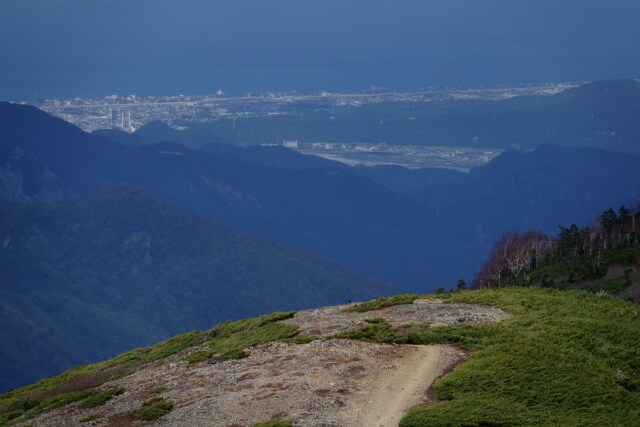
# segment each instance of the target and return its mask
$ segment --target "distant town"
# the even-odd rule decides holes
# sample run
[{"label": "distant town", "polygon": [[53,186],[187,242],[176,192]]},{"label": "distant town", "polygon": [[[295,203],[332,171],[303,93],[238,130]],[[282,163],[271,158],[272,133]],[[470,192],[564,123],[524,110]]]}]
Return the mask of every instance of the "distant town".
[{"label": "distant town", "polygon": [[89,132],[99,129],[119,129],[130,133],[151,121],[160,120],[177,129],[184,129],[195,123],[207,122],[221,118],[256,116],[285,115],[303,109],[327,110],[360,106],[375,103],[401,101],[424,102],[455,99],[502,99],[524,95],[544,95],[553,94],[578,85],[573,83],[543,83],[539,84],[524,84],[487,87],[455,88],[441,88],[432,87],[416,89],[396,90],[377,88],[356,92],[274,93],[270,92],[255,94],[230,95],[221,90],[209,95],[141,96],[132,95],[124,96],[113,95],[100,98],[40,99],[21,102],[35,106],[48,113],[63,119]]},{"label": "distant town", "polygon": [[[231,119],[235,128],[235,119],[303,114],[310,111],[336,112],[369,104],[392,102],[430,102],[448,100],[497,100],[526,95],[550,95],[578,85],[573,83],[544,83],[540,84],[523,84],[486,87],[453,88],[431,87],[417,89],[393,90],[386,88],[371,88],[367,91],[299,93],[295,92],[230,95],[221,90],[209,95],[141,96],[132,95],[124,96],[113,95],[100,98],[44,99],[21,102],[35,106],[48,113],[63,119],[89,132],[101,129],[115,129],[131,133],[152,121],[161,121],[178,130],[185,130],[195,125],[225,119]],[[439,167],[467,171],[474,167],[482,166],[501,153],[503,149],[403,145],[357,141],[351,142],[299,142],[295,140],[280,140],[276,143],[306,154],[313,154],[352,165],[398,165],[410,168]],[[260,141],[242,140],[240,144],[256,144]]]}]

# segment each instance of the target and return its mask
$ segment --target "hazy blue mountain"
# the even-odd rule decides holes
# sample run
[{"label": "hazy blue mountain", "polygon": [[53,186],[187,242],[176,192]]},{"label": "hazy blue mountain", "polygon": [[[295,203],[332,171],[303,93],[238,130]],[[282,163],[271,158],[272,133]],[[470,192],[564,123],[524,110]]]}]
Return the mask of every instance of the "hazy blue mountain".
[{"label": "hazy blue mountain", "polygon": [[298,170],[303,169],[312,169],[325,167],[330,168],[342,168],[346,170],[350,170],[350,168],[342,163],[326,159],[318,156],[304,155],[293,150],[280,146],[269,146],[251,145],[242,147],[219,143],[217,144],[209,144],[201,147],[199,151],[205,153],[218,156],[223,156],[236,162],[247,165],[274,167]]},{"label": "hazy blue mountain", "polygon": [[[124,146],[94,135],[87,134],[69,124],[30,107],[0,103],[0,132],[6,157],[0,160],[10,180],[3,180],[0,187],[8,199],[18,199],[10,195],[24,193],[22,177],[35,175],[39,171],[22,170],[12,154],[17,150],[34,156],[51,171],[50,175],[57,180],[59,191],[65,194],[88,194],[113,183],[132,182],[150,189],[172,203],[187,210],[205,214],[237,228],[313,251],[357,270],[406,288],[427,289],[446,278],[442,263],[458,264],[456,259],[467,256],[467,247],[455,247],[455,230],[446,231],[420,203],[392,191],[341,166],[337,168],[294,168],[276,167],[279,160],[297,164],[297,159],[304,159],[304,163],[333,164],[328,161],[308,158],[280,149],[272,151],[274,160],[262,161],[267,166],[255,166],[262,148],[233,151],[231,156],[219,153],[195,152],[175,143],[165,143],[148,146]],[[38,181],[21,200],[58,199],[56,195],[43,189],[44,181]],[[446,260],[432,261],[444,252],[458,254]],[[249,153],[246,161],[233,160],[241,153]]]},{"label": "hazy blue mountain", "polygon": [[366,176],[399,193],[414,196],[428,188],[436,187],[458,182],[466,182],[468,175],[467,173],[449,169],[439,168],[431,168],[411,169],[400,166],[392,165],[367,166],[357,165],[352,170],[362,175]]},{"label": "hazy blue mountain", "polygon": [[567,226],[572,223],[587,224],[593,219],[594,212],[600,212],[610,207],[633,206],[640,200],[640,157],[592,148],[571,148],[548,144],[526,154],[508,150],[484,167],[472,170],[466,177],[465,181],[427,187],[414,194],[418,199],[432,206],[452,221],[466,228],[467,233],[474,236],[477,243],[486,245],[486,249],[505,232],[519,230],[524,231],[533,229],[555,236],[559,225]]},{"label": "hazy blue mountain", "polygon": [[91,132],[96,135],[105,137],[125,145],[150,145],[163,142],[176,142],[190,148],[196,149],[208,144],[217,143],[235,144],[237,142],[233,138],[220,136],[213,131],[207,126],[195,125],[185,130],[181,130],[175,129],[160,120],[155,120],[144,125],[131,134],[118,129],[101,129]]},{"label": "hazy blue mountain", "polygon": [[[458,277],[470,278],[500,234],[513,229],[538,229],[554,234],[557,225],[590,218],[576,218],[575,212],[599,212],[611,206],[631,205],[637,197],[635,190],[638,177],[637,157],[594,149],[570,148],[548,145],[526,154],[509,150],[485,166],[466,174],[444,171],[405,171],[392,168],[352,168],[297,154],[279,147],[238,147],[214,144],[197,153],[173,142],[140,147],[124,146],[82,132],[72,126],[29,107],[3,106],[11,110],[15,120],[3,122],[0,132],[24,135],[24,140],[4,138],[3,177],[3,197],[11,199],[53,199],[92,192],[110,184],[129,181],[150,189],[177,206],[212,217],[236,228],[312,251],[351,268],[411,290],[423,291],[455,283]],[[18,149],[32,157],[31,169],[23,169],[13,153]],[[45,123],[49,131],[42,135],[33,132],[32,123]],[[24,177],[30,177],[30,191],[24,184]],[[49,151],[51,144],[57,144],[57,150]],[[23,111],[20,119],[15,111]]]},{"label": "hazy blue mountain", "polygon": [[133,133],[126,132],[119,129],[114,128],[110,129],[100,129],[90,132],[94,135],[104,137],[121,144],[128,145],[147,145],[149,144],[145,139],[140,136]]},{"label": "hazy blue mountain", "polygon": [[277,310],[298,309],[372,298],[397,292],[398,288],[354,272],[313,254],[233,230],[209,218],[180,211],[144,189],[128,184],[122,184],[91,195],[58,202],[0,202],[0,234],[3,244],[0,249],[0,334],[3,345],[1,350],[0,387],[2,391],[54,374],[75,365],[110,357],[133,346],[147,345],[188,330],[209,328],[219,321],[253,316]]}]

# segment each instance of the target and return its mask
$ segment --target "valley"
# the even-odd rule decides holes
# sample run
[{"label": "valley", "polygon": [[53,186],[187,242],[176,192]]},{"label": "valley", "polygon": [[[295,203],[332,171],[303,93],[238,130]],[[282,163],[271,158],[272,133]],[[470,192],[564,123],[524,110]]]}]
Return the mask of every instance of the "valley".
[{"label": "valley", "polygon": [[295,150],[305,155],[314,155],[346,164],[350,166],[361,165],[369,167],[387,165],[400,166],[411,169],[432,168],[443,168],[466,172],[475,167],[483,166],[504,151],[500,149],[486,149],[458,147],[420,146],[403,146],[399,145],[389,146],[383,143],[377,144],[355,143],[313,143],[304,145]]}]

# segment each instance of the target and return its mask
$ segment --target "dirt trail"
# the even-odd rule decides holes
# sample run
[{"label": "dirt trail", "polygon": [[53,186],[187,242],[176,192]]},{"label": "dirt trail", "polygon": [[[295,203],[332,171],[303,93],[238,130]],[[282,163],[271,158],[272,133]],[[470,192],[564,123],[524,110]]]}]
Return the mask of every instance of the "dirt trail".
[{"label": "dirt trail", "polygon": [[[145,425],[151,424],[135,418],[131,413],[149,399],[160,397],[175,404],[172,411],[152,424],[175,427],[208,426],[215,427],[245,427],[257,422],[273,419],[292,419],[296,427],[395,427],[410,408],[426,402],[426,393],[435,379],[466,357],[465,352],[451,345],[392,345],[342,339],[319,339],[306,344],[272,342],[246,349],[249,357],[213,363],[203,362],[191,364],[181,359],[198,347],[172,356],[160,362],[103,385],[101,391],[117,386],[124,387],[126,391],[107,402],[98,409],[103,416],[86,424],[94,427]],[[443,303],[437,300],[419,300],[412,304],[388,307],[364,313],[347,310],[345,306],[328,307],[300,312],[282,323],[298,324],[302,333],[327,337],[337,332],[356,329],[368,324],[367,319],[381,317],[395,326],[411,322],[446,325],[497,323],[509,315],[495,308],[477,305]],[[54,427],[81,425],[80,420],[97,412],[95,408],[85,409],[76,402],[24,421],[21,425]],[[160,386],[164,390],[158,394],[154,390]]]},{"label": "dirt trail", "polygon": [[432,345],[434,346],[410,346],[415,349],[411,354],[401,359],[397,359],[395,365],[384,366],[379,372],[379,377],[367,401],[363,403],[358,419],[358,425],[373,427],[395,427],[410,408],[424,402],[425,393],[437,376],[441,374],[448,363],[446,359],[441,357],[442,346]]}]

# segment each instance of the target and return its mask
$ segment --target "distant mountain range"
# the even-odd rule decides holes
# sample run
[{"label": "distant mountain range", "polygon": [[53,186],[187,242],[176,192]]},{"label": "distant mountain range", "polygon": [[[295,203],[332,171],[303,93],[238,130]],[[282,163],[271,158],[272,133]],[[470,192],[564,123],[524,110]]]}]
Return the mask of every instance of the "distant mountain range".
[{"label": "distant mountain range", "polygon": [[2,178],[0,197],[11,200],[57,200],[76,194],[88,194],[119,182],[131,182],[149,189],[170,202],[188,211],[204,214],[236,228],[312,251],[354,269],[409,290],[421,292],[455,283],[459,277],[470,278],[487,255],[493,242],[505,231],[536,229],[555,235],[558,225],[589,220],[591,216],[611,206],[632,205],[637,201],[640,182],[639,157],[588,148],[573,148],[545,145],[527,155],[509,150],[485,166],[467,174],[451,171],[425,169],[416,171],[393,167],[353,168],[313,156],[304,156],[281,147],[238,147],[214,143],[195,152],[173,142],[145,146],[127,146],[85,133],[67,123],[27,106],[0,104],[0,125]]},{"label": "distant mountain range", "polygon": [[0,308],[0,336],[3,344],[0,350],[0,390],[25,384],[74,366],[112,356],[131,347],[150,344],[190,329],[205,329],[218,322],[267,312],[365,299],[397,292],[397,288],[354,272],[313,254],[236,231],[206,217],[184,213],[145,190],[130,184],[121,184],[92,195],[59,202],[0,202]]},{"label": "distant mountain range", "polygon": [[[455,233],[439,227],[429,209],[413,199],[398,194],[343,167],[324,167],[335,164],[282,149],[222,147],[210,147],[197,153],[173,142],[138,147],[121,145],[84,132],[65,122],[47,115],[32,107],[2,104],[0,108],[0,133],[4,154],[0,160],[4,170],[0,198],[17,200],[56,200],[72,194],[90,194],[106,186],[122,182],[131,182],[149,189],[170,202],[188,211],[201,213],[240,229],[318,253],[352,268],[403,287],[426,287],[442,278],[445,268],[429,261],[444,249],[455,252],[453,244],[462,238],[450,239]],[[466,253],[463,247],[455,253],[461,256]],[[458,263],[453,258],[448,266],[452,268]]]},{"label": "distant mountain range", "polygon": [[512,150],[508,150],[483,167],[477,168],[468,173],[432,169],[414,170],[398,167],[378,167],[357,169],[391,189],[414,198],[447,216],[449,220],[462,226],[475,226],[478,231],[478,239],[482,235],[493,240],[506,231],[536,229],[555,235],[559,225],[568,225],[573,222],[583,224],[589,221],[599,212],[599,208],[618,207],[623,204],[634,205],[640,198],[640,157],[592,148],[570,148],[547,143],[526,154]]},{"label": "distant mountain range", "polygon": [[301,142],[384,142],[394,145],[424,145],[532,149],[547,143],[578,147],[588,146],[640,155],[640,83],[634,80],[614,80],[593,82],[549,96],[521,96],[498,101],[490,100],[456,100],[425,102],[388,102],[331,112],[309,109],[290,115],[225,119],[194,125],[186,131],[178,131],[156,122],[144,126],[132,135],[117,131],[98,131],[97,133],[127,144],[148,144],[171,140],[195,148],[213,142],[258,144],[273,143],[279,139],[295,139]]},{"label": "distant mountain range", "polygon": [[195,126],[184,131],[178,130],[171,127],[161,121],[157,120],[146,124],[132,133],[125,132],[118,129],[103,129],[97,130],[91,133],[99,136],[103,136],[120,143],[128,145],[150,145],[162,142],[177,142],[187,147],[196,148],[209,144],[213,142],[218,143],[236,144],[237,140],[219,135],[206,126]]}]

